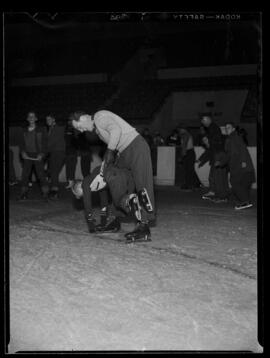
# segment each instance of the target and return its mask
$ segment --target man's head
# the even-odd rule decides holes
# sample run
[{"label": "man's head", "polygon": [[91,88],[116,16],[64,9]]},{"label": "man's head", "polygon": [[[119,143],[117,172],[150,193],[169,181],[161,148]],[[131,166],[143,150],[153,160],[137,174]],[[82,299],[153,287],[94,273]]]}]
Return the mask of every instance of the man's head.
[{"label": "man's head", "polygon": [[30,125],[34,125],[35,123],[38,119],[35,112],[31,111],[27,113],[27,118],[26,118]]},{"label": "man's head", "polygon": [[235,124],[233,122],[229,122],[225,124],[225,126],[226,134],[229,135],[235,131],[236,129]]},{"label": "man's head", "polygon": [[51,114],[50,114],[46,116],[46,122],[48,126],[53,126],[56,122],[56,121],[55,117]]},{"label": "man's head", "polygon": [[209,116],[208,115],[204,115],[203,117],[202,115],[201,121],[202,125],[207,128],[211,125],[212,122],[212,118]]},{"label": "man's head", "polygon": [[77,112],[73,112],[70,116],[70,119],[73,127],[77,130],[81,132],[89,131],[92,132],[94,128],[94,125],[93,116],[92,116],[81,111],[75,111]]}]

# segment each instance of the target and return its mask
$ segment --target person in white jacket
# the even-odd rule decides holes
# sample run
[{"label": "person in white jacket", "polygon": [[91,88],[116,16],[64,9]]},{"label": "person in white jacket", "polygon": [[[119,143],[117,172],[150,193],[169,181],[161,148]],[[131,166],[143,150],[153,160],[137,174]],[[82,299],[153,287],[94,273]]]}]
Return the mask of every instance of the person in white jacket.
[{"label": "person in white jacket", "polygon": [[[107,149],[104,156],[101,174],[110,187],[110,176],[106,177],[106,169],[112,164],[119,168],[125,168],[131,171],[135,186],[138,197],[138,203],[142,209],[141,220],[137,222],[136,229],[125,235],[128,239],[137,240],[146,239],[151,236],[149,224],[155,220],[155,205],[153,185],[153,176],[151,154],[149,146],[143,137],[135,129],[119,116],[107,110],[101,110],[92,115],[82,112],[76,112],[72,124],[74,128],[81,132],[88,131],[95,131],[99,138],[107,144]],[[111,222],[107,225],[119,227],[119,219],[116,217],[112,217]]]}]

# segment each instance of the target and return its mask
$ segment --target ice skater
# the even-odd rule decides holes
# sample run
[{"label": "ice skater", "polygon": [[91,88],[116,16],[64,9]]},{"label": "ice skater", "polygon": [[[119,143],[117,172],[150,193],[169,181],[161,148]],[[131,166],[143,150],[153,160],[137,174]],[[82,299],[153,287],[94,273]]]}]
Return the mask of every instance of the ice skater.
[{"label": "ice skater", "polygon": [[[112,163],[117,168],[122,169],[126,169],[130,171],[135,185],[135,189],[142,207],[141,216],[141,220],[137,221],[135,229],[127,235],[135,240],[150,236],[150,222],[155,221],[155,209],[153,183],[153,174],[150,148],[142,136],[131,126],[127,122],[117,115],[107,110],[101,110],[92,115],[81,112],[76,112],[75,117],[72,122],[73,127],[81,132],[88,131],[95,131],[101,140],[107,144],[107,149],[104,156],[104,160],[101,169],[101,174],[110,187],[113,177],[108,174],[108,169]],[[111,217],[112,225],[118,225],[118,221],[117,217]]]}]

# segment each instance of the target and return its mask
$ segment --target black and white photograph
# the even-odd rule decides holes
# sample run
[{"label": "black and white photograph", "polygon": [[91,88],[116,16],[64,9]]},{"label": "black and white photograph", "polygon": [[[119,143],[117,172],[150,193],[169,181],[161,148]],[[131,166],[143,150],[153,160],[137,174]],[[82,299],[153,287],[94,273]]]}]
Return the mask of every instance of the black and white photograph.
[{"label": "black and white photograph", "polygon": [[145,12],[52,12],[34,11],[3,11],[3,80],[4,178],[6,231],[4,244],[5,278],[5,353],[98,353],[243,352],[264,353],[263,327],[262,224],[262,51],[262,12],[229,11]]}]

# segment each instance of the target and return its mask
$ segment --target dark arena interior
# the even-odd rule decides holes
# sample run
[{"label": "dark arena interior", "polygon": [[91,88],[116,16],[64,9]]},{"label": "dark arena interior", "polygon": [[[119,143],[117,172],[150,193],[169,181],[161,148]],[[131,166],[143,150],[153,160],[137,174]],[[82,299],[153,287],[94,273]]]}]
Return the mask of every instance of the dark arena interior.
[{"label": "dark arena interior", "polygon": [[[263,353],[261,251],[260,170],[262,162],[261,137],[261,65],[262,13],[254,13],[123,13],[5,12],[4,16],[5,154],[5,192],[7,196],[6,270],[5,335],[6,353],[25,352],[233,352]],[[108,173],[112,166],[122,169],[117,163],[121,161],[136,188],[125,191],[118,206]],[[101,164],[105,170],[96,176],[105,186],[102,190],[85,182]],[[101,225],[104,191],[107,199],[105,225]],[[118,229],[105,231],[109,221],[120,223]],[[142,188],[146,188],[148,205],[140,194]],[[91,213],[87,211],[87,197],[91,198]],[[116,184],[118,190],[124,189],[118,180]],[[90,232],[90,223],[94,225],[94,231]],[[88,130],[94,122],[94,131]],[[79,196],[76,185],[82,189]],[[146,230],[138,233],[136,227]]]}]

